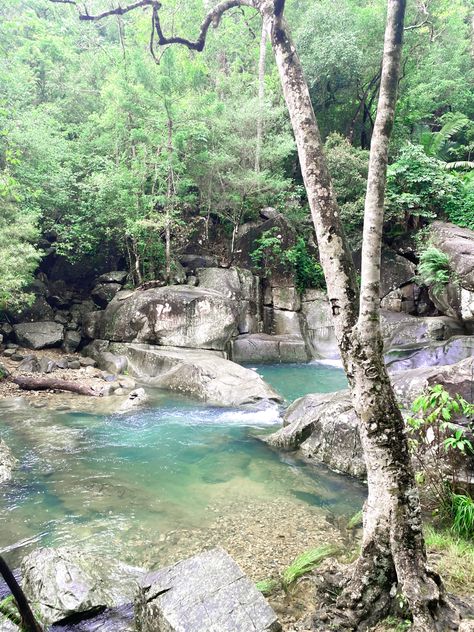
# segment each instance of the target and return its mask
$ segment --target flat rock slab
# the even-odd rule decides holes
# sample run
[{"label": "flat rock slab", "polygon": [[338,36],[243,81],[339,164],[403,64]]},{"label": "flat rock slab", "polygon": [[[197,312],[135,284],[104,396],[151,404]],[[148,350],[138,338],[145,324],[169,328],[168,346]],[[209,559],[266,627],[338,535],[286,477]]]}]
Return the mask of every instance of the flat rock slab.
[{"label": "flat rock slab", "polygon": [[304,340],[298,336],[285,335],[253,334],[246,334],[239,337],[232,341],[231,346],[231,353],[233,361],[238,362],[282,362],[280,363],[307,362],[310,358]]},{"label": "flat rock slab", "polygon": [[221,547],[205,552],[145,576],[142,586],[135,603],[137,630],[144,632],[275,632],[282,630],[275,613],[260,592],[230,556]]}]

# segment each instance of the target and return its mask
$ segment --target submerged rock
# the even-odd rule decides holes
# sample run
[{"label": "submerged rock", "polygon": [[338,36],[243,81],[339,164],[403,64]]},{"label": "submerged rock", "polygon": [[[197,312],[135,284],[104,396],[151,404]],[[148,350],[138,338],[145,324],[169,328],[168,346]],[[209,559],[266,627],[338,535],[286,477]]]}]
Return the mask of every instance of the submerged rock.
[{"label": "submerged rock", "polygon": [[121,405],[118,412],[126,412],[137,409],[145,405],[150,400],[146,392],[143,388],[138,388],[130,392],[127,398]]},{"label": "submerged rock", "polygon": [[133,342],[192,348],[223,349],[237,330],[238,308],[234,301],[221,293],[210,289],[185,286],[167,286],[143,291],[137,290],[122,300],[118,298],[112,300],[104,311],[90,313],[84,320],[84,333],[87,338],[118,342]]},{"label": "submerged rock", "polygon": [[34,551],[23,559],[21,566],[22,585],[27,597],[35,606],[46,624],[53,624],[74,616],[88,616],[107,607],[116,607],[132,602],[138,589],[138,580],[143,574],[143,570],[101,556],[97,557],[82,550],[69,547],[54,548],[42,548]]},{"label": "submerged rock", "polygon": [[173,565],[148,574],[143,580],[135,605],[137,628],[140,632],[277,632],[282,629],[275,613],[263,596],[231,557],[223,549],[217,548],[197,555]]},{"label": "submerged rock", "polygon": [[149,345],[127,344],[110,344],[111,351],[128,357],[128,370],[142,381],[153,386],[182,393],[211,404],[222,406],[238,406],[268,401],[282,402],[282,399],[256,372],[225,359],[217,352],[176,348],[171,347],[163,348]]},{"label": "submerged rock", "polygon": [[0,484],[11,480],[13,471],[18,465],[18,461],[12,454],[10,449],[4,441],[0,438]]}]

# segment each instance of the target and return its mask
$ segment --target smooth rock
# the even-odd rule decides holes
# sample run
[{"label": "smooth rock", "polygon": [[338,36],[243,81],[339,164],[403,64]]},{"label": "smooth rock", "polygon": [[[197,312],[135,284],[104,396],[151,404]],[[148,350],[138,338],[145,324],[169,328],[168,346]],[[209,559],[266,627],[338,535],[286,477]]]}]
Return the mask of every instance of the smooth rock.
[{"label": "smooth rock", "polygon": [[127,358],[122,355],[116,355],[107,350],[108,344],[104,346],[103,341],[93,341],[82,351],[94,360],[100,369],[111,374],[122,374],[127,370],[128,364]]},{"label": "smooth rock", "polygon": [[91,295],[95,303],[100,307],[105,308],[108,304],[115,296],[121,289],[121,285],[117,283],[101,283],[96,285],[92,291]]},{"label": "smooth rock", "polygon": [[228,298],[234,300],[242,298],[242,292],[240,280],[237,268],[221,268],[216,267],[199,269],[196,272],[199,287],[201,287],[220,292]]},{"label": "smooth rock", "polygon": [[336,359],[340,357],[338,346],[334,330],[332,311],[325,291],[313,289],[311,290],[306,290],[302,298],[301,320],[302,326],[302,333],[312,357],[315,358]]},{"label": "smooth rock", "polygon": [[275,613],[263,596],[231,557],[223,549],[217,548],[200,554],[149,574],[143,579],[141,588],[135,603],[137,629],[141,632],[279,632],[281,628]]},{"label": "smooth rock", "polygon": [[19,344],[25,347],[35,349],[39,349],[58,346],[62,343],[64,336],[64,327],[60,324],[53,321],[22,323],[14,325],[15,336]]},{"label": "smooth rock", "polygon": [[277,336],[266,334],[249,334],[239,336],[231,342],[231,358],[234,362],[243,363],[249,362],[264,363],[279,363],[306,362],[312,358],[308,354],[304,340],[300,337],[287,335]]},{"label": "smooth rock", "polygon": [[139,388],[130,392],[127,398],[121,405],[118,412],[126,412],[140,408],[148,403],[149,398],[144,388]]},{"label": "smooth rock", "polygon": [[404,314],[387,311],[381,311],[381,325],[385,348],[388,349],[413,344],[446,340],[455,335],[460,335],[464,333],[462,325],[456,320],[445,316],[435,317],[417,317]]},{"label": "smooth rock", "polygon": [[427,343],[420,345],[412,345],[394,349],[385,354],[385,359],[388,370],[393,373],[412,369],[426,367],[435,367],[454,364],[474,355],[474,336],[455,336],[446,341],[434,342]]},{"label": "smooth rock", "polygon": [[185,286],[168,286],[135,292],[124,301],[113,300],[104,311],[90,314],[86,319],[84,330],[86,337],[93,339],[110,340],[116,342],[134,342],[193,348],[224,349],[227,343],[236,332],[236,325],[239,313],[239,306],[221,293],[204,288]]},{"label": "smooth rock", "polygon": [[23,373],[35,373],[42,372],[42,367],[37,357],[33,355],[28,355],[21,361],[17,368],[18,372]]},{"label": "smooth rock", "polygon": [[138,581],[143,573],[142,569],[131,567],[103,556],[97,557],[79,548],[61,547],[56,549],[48,548],[36,549],[22,560],[21,571],[23,588],[28,599],[35,605],[45,623],[54,624],[74,615],[84,617],[104,608],[119,606],[133,601],[138,587]]},{"label": "smooth rock", "polygon": [[291,311],[299,311],[301,307],[301,299],[300,295],[294,286],[277,286],[272,288],[272,301],[274,308]]},{"label": "smooth rock", "polygon": [[39,359],[40,372],[48,374],[55,371],[58,367],[55,361],[51,359],[44,356],[43,357]]},{"label": "smooth rock", "polygon": [[110,344],[111,352],[122,354],[127,357],[129,372],[145,383],[157,387],[182,393],[202,401],[221,406],[238,406],[269,401],[279,402],[283,400],[256,372],[225,359],[217,352],[176,348],[161,348],[149,345],[127,344]]},{"label": "smooth rock", "polygon": [[275,309],[273,309],[273,325],[272,330],[275,335],[292,335],[301,337],[302,335],[300,320],[300,315],[298,312]]},{"label": "smooth rock", "polygon": [[68,330],[67,329],[64,339],[62,347],[66,353],[74,353],[80,345],[82,338],[80,331]]},{"label": "smooth rock", "polygon": [[123,285],[127,279],[128,273],[127,271],[110,271],[99,276],[97,280],[97,284],[106,283],[113,283]]}]

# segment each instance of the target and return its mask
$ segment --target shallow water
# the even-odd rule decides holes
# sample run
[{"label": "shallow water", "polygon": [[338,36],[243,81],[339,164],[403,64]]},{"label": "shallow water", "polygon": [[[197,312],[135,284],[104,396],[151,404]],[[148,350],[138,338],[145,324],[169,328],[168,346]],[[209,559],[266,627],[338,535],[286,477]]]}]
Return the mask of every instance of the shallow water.
[{"label": "shallow water", "polygon": [[[22,464],[12,483],[2,486],[0,493],[0,548],[12,564],[16,564],[25,552],[38,545],[80,544],[101,552],[106,552],[135,564],[157,565],[174,558],[173,547],[182,556],[183,540],[189,550],[209,542],[238,547],[237,537],[254,519],[257,532],[263,524],[259,538],[270,538],[273,522],[280,513],[282,526],[298,517],[305,542],[304,530],[318,520],[323,524],[327,513],[352,515],[363,503],[364,488],[352,480],[306,464],[288,455],[278,455],[254,437],[272,430],[279,421],[278,408],[250,411],[213,408],[156,391],[149,409],[125,415],[93,414],[89,412],[55,411],[25,407],[0,408],[0,432]],[[316,367],[317,379],[311,374],[316,365],[280,367],[256,367],[288,400],[317,388],[324,392],[343,386],[343,376],[336,369]]]}]

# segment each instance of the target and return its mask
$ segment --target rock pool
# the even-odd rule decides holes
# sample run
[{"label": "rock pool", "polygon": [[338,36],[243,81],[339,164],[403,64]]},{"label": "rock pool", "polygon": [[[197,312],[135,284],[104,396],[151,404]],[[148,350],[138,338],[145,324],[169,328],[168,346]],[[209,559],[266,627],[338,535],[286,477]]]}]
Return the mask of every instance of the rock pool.
[{"label": "rock pool", "polygon": [[[304,549],[341,536],[333,525],[335,516],[351,515],[360,508],[366,491],[361,484],[320,467],[309,466],[288,454],[277,454],[254,437],[275,428],[279,421],[279,410],[275,407],[255,411],[213,408],[155,390],[149,408],[125,415],[39,408],[4,403],[0,410],[0,432],[23,465],[11,482],[0,489],[0,549],[14,566],[24,553],[40,545],[78,544],[96,551],[109,553],[128,562],[155,567],[178,559],[209,545],[222,544],[255,578],[287,563]],[[337,390],[345,385],[344,374],[335,368],[315,365],[259,366],[254,368],[289,400],[308,392]]]}]

